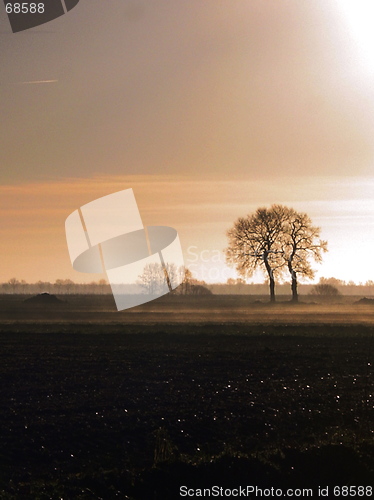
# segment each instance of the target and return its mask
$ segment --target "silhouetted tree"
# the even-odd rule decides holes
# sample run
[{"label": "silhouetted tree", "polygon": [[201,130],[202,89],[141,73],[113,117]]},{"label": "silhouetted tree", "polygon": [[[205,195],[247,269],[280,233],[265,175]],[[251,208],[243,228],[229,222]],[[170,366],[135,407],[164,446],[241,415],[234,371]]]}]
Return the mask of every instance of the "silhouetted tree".
[{"label": "silhouetted tree", "polygon": [[64,284],[64,280],[62,279],[56,279],[55,283],[54,284],[55,288],[57,289],[57,293],[59,293],[60,295],[63,286]]},{"label": "silhouetted tree", "polygon": [[37,290],[39,293],[46,292],[46,283],[40,280],[38,281],[37,281],[35,285]]},{"label": "silhouetted tree", "polygon": [[284,265],[284,259],[282,256],[282,233],[285,214],[284,209],[281,205],[273,205],[270,209],[266,208],[258,208],[254,214],[251,214],[244,218],[238,218],[233,227],[227,232],[229,243],[228,247],[225,251],[228,264],[234,266],[241,277],[251,277],[258,267],[265,271],[269,279],[270,297],[270,302],[275,302],[275,276],[281,273]]},{"label": "silhouetted tree", "polygon": [[22,279],[20,282],[20,285],[21,293],[24,294],[26,290],[27,284],[27,282],[26,281]]},{"label": "silhouetted tree", "polygon": [[226,259],[228,263],[235,266],[239,274],[245,277],[250,277],[254,272],[256,268],[262,268],[266,273],[269,281],[270,291],[270,301],[275,302],[275,277],[282,275],[287,268],[291,278],[292,301],[298,302],[298,276],[313,278],[315,273],[311,266],[311,260],[318,262],[322,261],[321,253],[327,251],[327,242],[320,239],[320,228],[313,226],[311,220],[307,214],[298,212],[291,208],[280,205],[273,205],[269,208],[258,208],[255,213],[244,218],[239,218],[235,223],[233,228],[228,231],[229,245],[226,251]]},{"label": "silhouetted tree", "polygon": [[69,294],[71,293],[73,288],[75,284],[74,283],[71,279],[64,279],[62,283],[63,288],[65,291],[65,293]]},{"label": "silhouetted tree", "polygon": [[179,288],[181,294],[186,295],[190,294],[193,280],[193,275],[191,271],[186,267],[182,266],[179,271],[180,272],[182,277],[183,277],[181,284]]},{"label": "silhouetted tree", "polygon": [[12,279],[9,279],[8,283],[11,289],[13,294],[16,293],[17,288],[20,283],[20,281],[15,278],[10,278]]},{"label": "silhouetted tree", "polygon": [[327,242],[320,239],[320,228],[312,225],[310,217],[305,213],[298,212],[291,208],[283,207],[284,220],[282,226],[282,246],[283,254],[291,279],[292,302],[298,302],[298,293],[297,289],[298,281],[298,275],[312,279],[316,273],[311,266],[310,260],[312,259],[316,262],[322,262],[322,252],[327,252]]}]

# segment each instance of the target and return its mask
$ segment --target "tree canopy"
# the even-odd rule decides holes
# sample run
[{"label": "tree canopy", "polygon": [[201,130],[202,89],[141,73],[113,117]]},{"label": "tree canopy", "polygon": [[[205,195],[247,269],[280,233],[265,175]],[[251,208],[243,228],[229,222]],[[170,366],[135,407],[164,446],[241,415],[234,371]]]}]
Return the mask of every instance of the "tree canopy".
[{"label": "tree canopy", "polygon": [[237,219],[232,228],[227,231],[229,245],[225,251],[228,264],[235,267],[239,275],[248,278],[259,268],[266,274],[269,280],[270,300],[275,302],[275,279],[283,275],[288,269],[291,279],[291,285],[293,301],[298,301],[297,284],[298,276],[311,278],[315,275],[310,261],[321,262],[323,252],[327,251],[327,242],[320,239],[320,228],[313,226],[310,218],[307,214],[298,212],[292,208],[276,204],[268,208],[259,208],[252,214]]},{"label": "tree canopy", "polygon": [[280,273],[284,263],[282,256],[282,238],[281,238],[284,219],[284,211],[282,206],[278,205],[273,205],[270,209],[264,208],[258,208],[255,213],[238,219],[227,233],[229,245],[226,251],[226,259],[229,264],[233,265],[241,276],[246,277],[250,277],[258,267],[263,268],[268,275],[270,287],[270,295],[271,301],[275,301],[275,276]]},{"label": "tree canopy", "polygon": [[284,207],[283,238],[283,254],[291,279],[292,301],[298,301],[297,284],[297,279],[298,275],[310,279],[314,278],[315,272],[311,264],[311,259],[318,263],[322,262],[322,252],[327,252],[327,242],[320,239],[320,228],[312,225],[310,217],[305,213],[298,212],[291,208]]}]

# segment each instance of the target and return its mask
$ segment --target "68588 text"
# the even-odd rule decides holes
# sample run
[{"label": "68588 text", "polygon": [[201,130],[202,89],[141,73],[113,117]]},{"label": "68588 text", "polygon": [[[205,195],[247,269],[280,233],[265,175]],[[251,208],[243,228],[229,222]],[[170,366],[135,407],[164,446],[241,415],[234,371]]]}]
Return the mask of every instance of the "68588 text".
[{"label": "68588 text", "polygon": [[24,13],[25,14],[29,13],[34,14],[40,14],[44,13],[45,9],[45,7],[44,3],[32,3],[25,2],[21,3],[13,3],[15,4],[7,3],[6,6],[6,13],[11,14],[11,13],[16,14],[20,14]]}]

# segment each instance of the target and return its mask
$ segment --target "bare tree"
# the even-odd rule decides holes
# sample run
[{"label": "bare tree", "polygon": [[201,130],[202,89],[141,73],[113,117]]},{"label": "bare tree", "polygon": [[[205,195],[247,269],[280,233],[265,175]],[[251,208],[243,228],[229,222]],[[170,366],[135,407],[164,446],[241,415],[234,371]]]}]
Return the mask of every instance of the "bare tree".
[{"label": "bare tree", "polygon": [[310,217],[305,213],[298,212],[291,208],[283,207],[283,211],[284,219],[282,227],[282,246],[284,259],[291,277],[292,302],[298,302],[298,293],[297,289],[298,283],[298,276],[300,276],[312,279],[316,273],[311,266],[311,259],[318,263],[322,261],[322,252],[327,252],[327,242],[320,239],[320,228],[312,225]]},{"label": "bare tree", "polygon": [[45,291],[45,284],[42,280],[38,280],[40,281],[36,282],[36,288],[39,293],[43,293],[41,292]]},{"label": "bare tree", "polygon": [[[163,290],[165,286],[166,275],[164,267],[158,263],[149,263],[144,266],[143,273],[139,277],[138,283],[142,286],[147,294],[152,295],[157,295]],[[166,281],[168,285],[170,284]]]},{"label": "bare tree", "polygon": [[270,209],[264,208],[258,208],[254,214],[251,214],[244,218],[240,218],[235,222],[233,227],[227,233],[229,243],[228,248],[225,250],[227,263],[234,266],[239,274],[245,278],[252,276],[255,270],[259,268],[265,271],[269,279],[270,297],[270,302],[275,302],[275,277],[282,273],[282,268],[284,265],[284,259],[282,256],[282,235],[285,212],[284,207],[280,205],[273,205]]},{"label": "bare tree", "polygon": [[66,291],[64,292],[68,294],[72,293],[72,291],[74,287],[75,283],[70,279],[65,279],[62,284],[63,288]]},{"label": "bare tree", "polygon": [[170,291],[174,289],[178,286],[179,280],[179,275],[180,271],[174,263],[170,263],[166,262],[164,268],[164,275],[168,285],[168,287]]},{"label": "bare tree", "polygon": [[229,245],[226,251],[226,259],[229,264],[234,265],[241,276],[250,277],[257,268],[262,268],[267,274],[269,281],[271,302],[275,302],[275,278],[281,276],[287,268],[291,278],[292,301],[298,302],[298,276],[313,278],[315,273],[311,265],[311,261],[322,262],[322,252],[327,252],[327,242],[320,239],[320,228],[312,225],[312,221],[307,214],[298,212],[292,208],[280,205],[273,205],[269,208],[258,208],[255,213],[244,218],[239,218],[235,223],[233,228],[228,231]]},{"label": "bare tree", "polygon": [[19,280],[15,278],[12,278],[8,280],[8,284],[11,288],[13,294],[15,294],[17,290],[17,288],[20,284],[20,282]]},{"label": "bare tree", "polygon": [[187,267],[183,266],[182,265],[179,269],[180,277],[182,278],[180,287],[179,288],[179,293],[183,295],[187,295],[191,293],[192,283],[193,279],[193,275],[191,271]]},{"label": "bare tree", "polygon": [[62,279],[56,279],[55,284],[54,282],[54,286],[57,290],[58,295],[59,294],[61,293],[64,282],[64,280]]}]

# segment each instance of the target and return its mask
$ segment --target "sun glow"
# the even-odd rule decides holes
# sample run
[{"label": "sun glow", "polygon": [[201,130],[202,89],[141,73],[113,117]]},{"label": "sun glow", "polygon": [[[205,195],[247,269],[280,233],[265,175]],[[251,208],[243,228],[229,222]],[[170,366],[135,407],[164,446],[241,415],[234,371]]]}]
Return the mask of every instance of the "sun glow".
[{"label": "sun glow", "polygon": [[360,63],[367,71],[374,75],[374,32],[373,28],[374,16],[374,4],[373,0],[335,0],[337,7],[341,12],[350,37],[357,51],[356,55]]}]

